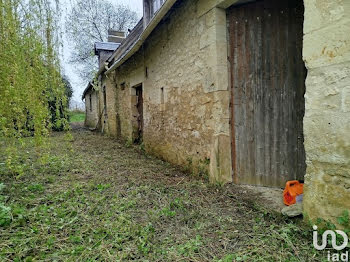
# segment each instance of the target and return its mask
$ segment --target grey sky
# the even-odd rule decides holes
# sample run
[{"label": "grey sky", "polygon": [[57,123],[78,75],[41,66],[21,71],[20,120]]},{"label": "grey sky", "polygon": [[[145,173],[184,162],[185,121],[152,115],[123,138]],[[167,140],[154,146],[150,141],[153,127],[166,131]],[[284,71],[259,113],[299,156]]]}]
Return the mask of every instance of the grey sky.
[{"label": "grey sky", "polygon": [[[81,95],[87,84],[81,80],[71,64],[69,64],[70,53],[75,51],[70,48],[67,42],[65,35],[63,35],[63,55],[62,64],[65,74],[69,79],[72,85],[74,91],[72,100],[81,101]],[[142,15],[142,0],[113,0],[115,1],[109,0],[112,2],[118,4],[123,4],[129,6],[131,10],[136,11],[140,19]],[[63,13],[62,22],[64,25],[65,16],[69,11],[72,5],[76,1],[72,0],[61,0]]]}]

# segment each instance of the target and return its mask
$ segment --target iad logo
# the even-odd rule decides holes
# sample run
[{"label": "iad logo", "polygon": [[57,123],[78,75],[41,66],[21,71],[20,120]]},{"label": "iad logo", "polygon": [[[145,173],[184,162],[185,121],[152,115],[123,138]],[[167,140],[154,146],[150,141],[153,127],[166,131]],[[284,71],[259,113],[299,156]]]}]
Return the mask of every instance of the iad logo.
[{"label": "iad logo", "polygon": [[[328,241],[328,236],[329,234],[331,236],[331,240],[332,248],[338,251],[340,251],[346,248],[348,244],[348,237],[346,233],[340,230],[336,230],[334,231],[330,230],[326,230],[322,235],[322,242],[320,246],[318,243],[318,236],[317,227],[315,224],[313,227],[314,231],[313,232],[313,246],[318,250],[323,250],[326,248]],[[347,251],[343,253],[334,253],[332,254],[329,250],[328,253],[328,261],[349,261],[349,252]],[[338,246],[336,240],[336,233],[343,237],[343,242],[342,244]]]}]

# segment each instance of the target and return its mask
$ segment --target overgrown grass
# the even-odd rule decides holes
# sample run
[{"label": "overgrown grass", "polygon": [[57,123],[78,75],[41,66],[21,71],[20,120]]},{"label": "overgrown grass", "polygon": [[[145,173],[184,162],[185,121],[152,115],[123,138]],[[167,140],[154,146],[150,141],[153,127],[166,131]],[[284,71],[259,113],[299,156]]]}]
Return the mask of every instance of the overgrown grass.
[{"label": "overgrown grass", "polygon": [[[128,261],[132,260],[147,261],[320,261],[326,256],[315,251],[312,246],[311,228],[305,226],[301,220],[290,220],[263,208],[256,202],[257,197],[245,189],[231,185],[220,187],[210,185],[203,181],[189,177],[168,164],[148,156],[132,147],[126,148],[119,142],[87,131],[75,131],[71,143],[61,134],[56,134],[52,137],[50,165],[36,165],[32,161],[35,172],[31,172],[17,180],[11,173],[7,172],[4,165],[0,165],[2,175],[1,180],[5,186],[0,193],[0,203],[7,207],[8,223],[0,227],[0,260],[17,261],[43,260],[48,261]],[[26,154],[32,155],[33,148],[26,148]],[[0,164],[4,160],[0,156]]]},{"label": "overgrown grass", "polygon": [[85,113],[82,111],[70,111],[69,114],[69,120],[71,123],[74,122],[84,122],[85,120]]}]

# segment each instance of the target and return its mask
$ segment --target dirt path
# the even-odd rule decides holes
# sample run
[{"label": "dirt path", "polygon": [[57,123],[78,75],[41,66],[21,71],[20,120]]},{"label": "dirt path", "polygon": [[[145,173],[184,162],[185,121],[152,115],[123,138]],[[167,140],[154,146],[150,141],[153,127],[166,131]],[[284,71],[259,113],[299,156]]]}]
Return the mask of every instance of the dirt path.
[{"label": "dirt path", "polygon": [[52,151],[60,167],[54,165],[38,170],[36,176],[14,181],[9,178],[5,179],[8,204],[19,208],[26,218],[21,220],[19,214],[14,214],[14,219],[10,226],[1,230],[0,258],[23,259],[28,256],[39,260],[102,261],[134,260],[149,261],[319,261],[312,247],[312,240],[310,232],[305,230],[298,220],[288,220],[271,211],[264,209],[259,202],[259,195],[252,193],[249,189],[231,185],[218,187],[183,173],[177,168],[145,154],[136,147],[127,147],[121,142],[84,129],[79,125],[73,124],[73,139],[68,139],[61,133],[54,134],[52,138]]}]

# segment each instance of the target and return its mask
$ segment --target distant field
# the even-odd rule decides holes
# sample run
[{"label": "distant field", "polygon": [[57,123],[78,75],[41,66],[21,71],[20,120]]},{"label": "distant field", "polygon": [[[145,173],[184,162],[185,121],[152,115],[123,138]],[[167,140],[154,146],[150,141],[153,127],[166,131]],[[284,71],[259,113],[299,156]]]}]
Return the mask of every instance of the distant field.
[{"label": "distant field", "polygon": [[85,120],[85,113],[81,111],[71,111],[70,113],[69,111],[70,122],[84,122]]}]

